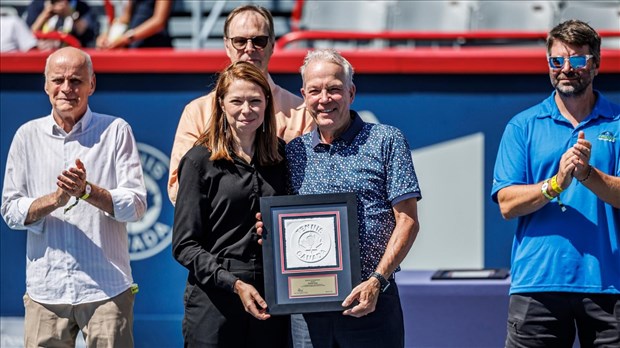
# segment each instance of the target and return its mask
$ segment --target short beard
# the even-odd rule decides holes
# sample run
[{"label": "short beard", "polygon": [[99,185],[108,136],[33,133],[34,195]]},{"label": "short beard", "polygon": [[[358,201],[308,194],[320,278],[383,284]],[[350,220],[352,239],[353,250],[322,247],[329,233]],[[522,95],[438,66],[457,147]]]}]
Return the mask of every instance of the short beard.
[{"label": "short beard", "polygon": [[556,91],[563,97],[579,97],[585,94],[585,93],[587,89],[587,85],[585,86],[579,86],[570,91],[563,91],[556,85]]},{"label": "short beard", "polygon": [[[564,91],[559,87],[560,81],[558,77],[554,77],[556,78],[552,78],[552,83],[555,83],[554,87],[559,94],[563,97],[579,97],[584,95],[592,81],[588,84],[581,84],[584,78],[580,77],[578,81],[580,83],[576,86],[572,87],[571,91]],[[571,77],[570,75],[566,77]]]}]

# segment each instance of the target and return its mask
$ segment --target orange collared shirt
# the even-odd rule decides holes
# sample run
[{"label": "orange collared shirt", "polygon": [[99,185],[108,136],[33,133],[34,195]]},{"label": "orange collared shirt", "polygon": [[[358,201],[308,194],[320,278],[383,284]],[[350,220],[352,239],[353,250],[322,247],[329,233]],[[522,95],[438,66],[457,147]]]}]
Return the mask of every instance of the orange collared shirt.
[{"label": "orange collared shirt", "polygon": [[[170,165],[168,187],[169,200],[175,205],[178,188],[177,170],[181,159],[194,144],[199,137],[205,130],[211,115],[212,105],[214,98],[214,91],[196,99],[187,104],[181,116],[177,129],[170,158]],[[311,116],[305,110],[303,99],[282,88],[274,83],[269,75],[268,79],[272,92],[276,117],[277,135],[287,142],[314,129],[315,124]]]}]

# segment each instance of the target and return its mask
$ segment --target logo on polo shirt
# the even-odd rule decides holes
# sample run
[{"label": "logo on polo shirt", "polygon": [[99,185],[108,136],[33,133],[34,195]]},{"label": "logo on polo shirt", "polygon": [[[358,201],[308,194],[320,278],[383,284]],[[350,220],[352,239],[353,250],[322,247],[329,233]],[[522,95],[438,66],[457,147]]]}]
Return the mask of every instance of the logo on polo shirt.
[{"label": "logo on polo shirt", "polygon": [[617,140],[611,131],[604,131],[598,136],[598,140],[605,141],[614,142]]},{"label": "logo on polo shirt", "polygon": [[140,221],[128,224],[129,247],[130,257],[131,260],[140,260],[152,257],[164,249],[171,243],[172,235],[172,227],[161,213],[165,211],[172,211],[172,209],[164,209],[165,205],[170,205],[163,193],[166,193],[169,164],[169,157],[154,147],[143,143],[137,143],[144,175],[144,179],[147,192],[147,210],[144,216]]}]

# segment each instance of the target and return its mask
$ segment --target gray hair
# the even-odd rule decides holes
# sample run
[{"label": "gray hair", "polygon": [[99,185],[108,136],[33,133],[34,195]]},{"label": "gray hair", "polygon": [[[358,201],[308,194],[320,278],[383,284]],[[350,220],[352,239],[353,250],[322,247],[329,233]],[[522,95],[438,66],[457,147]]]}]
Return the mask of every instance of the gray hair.
[{"label": "gray hair", "polygon": [[80,52],[80,53],[84,58],[88,72],[89,76],[92,77],[94,73],[94,69],[93,67],[92,60],[89,54],[82,50],[76,48],[70,47],[65,47],[54,52],[47,57],[45,67],[44,73],[46,78],[49,70],[49,66],[53,56],[57,54],[61,54],[63,52],[61,51],[70,50],[74,50]]},{"label": "gray hair", "polygon": [[303,65],[301,66],[300,71],[302,78],[304,87],[305,85],[305,75],[304,77],[305,70],[310,63],[314,61],[321,61],[330,62],[338,65],[342,67],[344,72],[345,85],[348,89],[353,86],[353,80],[354,70],[352,66],[340,53],[333,49],[316,49],[318,50],[309,51],[304,59]]}]

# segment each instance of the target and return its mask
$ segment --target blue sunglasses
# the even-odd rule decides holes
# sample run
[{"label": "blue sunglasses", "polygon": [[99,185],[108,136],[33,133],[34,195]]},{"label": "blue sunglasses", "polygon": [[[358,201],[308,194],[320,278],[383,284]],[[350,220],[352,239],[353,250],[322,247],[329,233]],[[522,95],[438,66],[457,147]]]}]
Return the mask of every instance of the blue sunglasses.
[{"label": "blue sunglasses", "polygon": [[[580,55],[578,56],[572,56],[568,58],[570,66],[574,69],[580,69],[584,68],[587,64],[588,60],[594,56],[592,55]],[[548,61],[550,68],[555,69],[562,69],[564,65],[567,58],[558,56],[556,57],[548,57]]]}]

